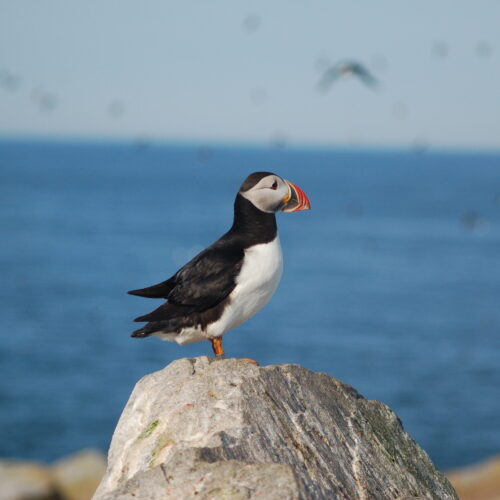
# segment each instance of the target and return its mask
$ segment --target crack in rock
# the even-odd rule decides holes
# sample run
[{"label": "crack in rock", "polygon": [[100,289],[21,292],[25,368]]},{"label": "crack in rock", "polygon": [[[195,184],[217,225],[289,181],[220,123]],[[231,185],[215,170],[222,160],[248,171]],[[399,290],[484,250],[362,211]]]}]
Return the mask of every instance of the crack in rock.
[{"label": "crack in rock", "polygon": [[360,449],[362,445],[361,441],[358,435],[353,422],[354,416],[354,412],[348,417],[347,422],[352,438],[354,442],[354,446],[352,449],[353,455],[352,464],[352,469],[355,480],[358,487],[360,496],[358,500],[369,500],[369,497],[367,495],[367,487],[362,474],[361,466]]}]

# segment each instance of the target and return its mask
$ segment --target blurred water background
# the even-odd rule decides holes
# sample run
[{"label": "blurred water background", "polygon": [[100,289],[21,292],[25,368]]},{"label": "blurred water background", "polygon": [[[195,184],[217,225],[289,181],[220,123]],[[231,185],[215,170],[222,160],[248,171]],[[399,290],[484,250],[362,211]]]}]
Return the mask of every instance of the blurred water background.
[{"label": "blurred water background", "polygon": [[132,318],[153,309],[158,302],[126,295],[126,290],[153,284],[170,276],[193,255],[219,237],[231,225],[233,200],[240,183],[251,171],[270,170],[298,184],[309,196],[314,210],[277,216],[285,259],[284,279],[271,303],[258,315],[225,337],[227,355],[257,359],[261,364],[294,363],[335,376],[354,386],[367,398],[381,400],[396,410],[408,432],[419,442],[441,469],[473,463],[500,450],[500,397],[500,155],[303,149],[173,146],[139,143],[4,142],[0,142],[0,267],[1,271],[0,302],[0,456],[51,460],[84,447],[107,449],[116,421],[136,380],[178,358],[211,354],[209,342],[185,346],[149,339],[131,339]]}]

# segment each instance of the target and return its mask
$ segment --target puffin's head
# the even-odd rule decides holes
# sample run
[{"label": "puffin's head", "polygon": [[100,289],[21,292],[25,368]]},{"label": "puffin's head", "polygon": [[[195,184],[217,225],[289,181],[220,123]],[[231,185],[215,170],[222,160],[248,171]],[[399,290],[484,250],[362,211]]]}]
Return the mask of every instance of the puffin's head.
[{"label": "puffin's head", "polygon": [[275,174],[268,172],[256,172],[249,175],[240,187],[239,194],[251,202],[255,207],[264,212],[269,213],[274,213],[278,211],[291,212],[310,209],[311,207],[309,200],[305,194],[299,187]]}]

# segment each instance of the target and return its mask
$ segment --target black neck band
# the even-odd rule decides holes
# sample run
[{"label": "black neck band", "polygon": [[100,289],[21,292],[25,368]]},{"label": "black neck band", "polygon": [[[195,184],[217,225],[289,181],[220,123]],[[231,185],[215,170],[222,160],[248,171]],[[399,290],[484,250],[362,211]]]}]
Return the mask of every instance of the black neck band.
[{"label": "black neck band", "polygon": [[233,235],[238,236],[244,239],[247,245],[251,244],[266,243],[271,241],[276,237],[277,231],[276,218],[274,213],[267,213],[262,211],[257,208],[248,200],[238,193],[235,200],[234,209],[234,219],[233,224],[229,232]]}]

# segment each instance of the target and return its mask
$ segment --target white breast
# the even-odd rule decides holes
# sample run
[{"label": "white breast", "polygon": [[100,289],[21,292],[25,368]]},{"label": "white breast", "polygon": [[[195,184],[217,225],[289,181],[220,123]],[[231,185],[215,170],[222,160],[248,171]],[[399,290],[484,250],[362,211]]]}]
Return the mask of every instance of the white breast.
[{"label": "white breast", "polygon": [[246,249],[242,267],[234,289],[230,295],[230,302],[224,311],[220,319],[208,327],[208,336],[219,336],[234,328],[257,313],[270,299],[276,290],[282,275],[283,263],[281,248],[278,235],[274,240],[268,243],[255,245]]}]

